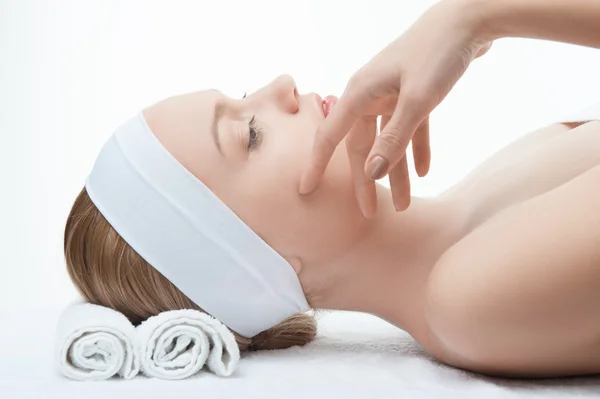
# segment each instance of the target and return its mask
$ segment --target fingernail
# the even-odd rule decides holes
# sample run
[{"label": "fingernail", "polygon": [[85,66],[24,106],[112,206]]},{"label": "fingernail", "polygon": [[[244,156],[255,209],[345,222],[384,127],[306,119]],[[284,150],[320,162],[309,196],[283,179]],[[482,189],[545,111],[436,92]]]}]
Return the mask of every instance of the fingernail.
[{"label": "fingernail", "polygon": [[421,162],[419,163],[417,163],[415,167],[417,174],[420,177],[425,177],[427,174],[429,170],[429,166],[427,163]]},{"label": "fingernail", "polygon": [[376,180],[380,179],[385,176],[389,164],[386,159],[376,154],[372,159],[368,166],[368,172],[372,180]]},{"label": "fingernail", "polygon": [[407,210],[410,205],[411,200],[409,197],[408,199],[399,204],[394,201],[394,206],[397,212],[401,212]]},{"label": "fingernail", "polygon": [[361,210],[364,218],[366,219],[370,219],[374,217],[375,214],[374,213],[372,209],[366,208]]},{"label": "fingernail", "polygon": [[312,190],[312,184],[308,184],[312,182],[305,176],[303,176],[300,181],[298,189],[299,193],[299,194],[304,195],[308,193]]},{"label": "fingernail", "polygon": [[299,194],[304,195],[306,192],[306,180],[303,178],[302,178],[299,183],[298,190]]},{"label": "fingernail", "polygon": [[369,219],[369,214],[366,204],[365,206],[365,202],[364,198],[361,198],[359,201],[359,207],[362,215],[364,219]]}]

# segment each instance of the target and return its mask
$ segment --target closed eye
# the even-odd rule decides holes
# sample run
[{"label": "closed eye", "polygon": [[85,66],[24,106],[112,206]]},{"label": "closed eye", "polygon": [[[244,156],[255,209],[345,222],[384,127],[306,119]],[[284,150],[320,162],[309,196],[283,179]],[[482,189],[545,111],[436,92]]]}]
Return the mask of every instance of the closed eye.
[{"label": "closed eye", "polygon": [[263,133],[261,129],[257,127],[256,121],[256,117],[253,116],[249,123],[248,144],[248,152],[255,150],[260,146],[263,137]]}]

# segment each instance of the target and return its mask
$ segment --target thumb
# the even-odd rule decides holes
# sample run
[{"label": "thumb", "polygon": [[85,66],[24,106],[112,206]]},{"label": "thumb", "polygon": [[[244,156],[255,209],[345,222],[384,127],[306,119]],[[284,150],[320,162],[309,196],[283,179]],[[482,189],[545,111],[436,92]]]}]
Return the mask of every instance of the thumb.
[{"label": "thumb", "polygon": [[364,172],[374,180],[380,179],[387,175],[404,156],[409,143],[421,122],[428,114],[425,110],[424,103],[420,98],[401,94],[398,100],[396,107],[392,116],[376,140],[367,159]]}]

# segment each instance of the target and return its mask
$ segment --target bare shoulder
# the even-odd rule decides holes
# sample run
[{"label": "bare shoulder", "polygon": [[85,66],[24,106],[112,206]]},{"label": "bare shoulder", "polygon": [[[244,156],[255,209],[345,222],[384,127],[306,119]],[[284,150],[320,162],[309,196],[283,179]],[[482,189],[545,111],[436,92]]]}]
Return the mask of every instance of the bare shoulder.
[{"label": "bare shoulder", "polygon": [[557,187],[498,213],[448,250],[439,260],[429,276],[427,291],[427,316],[430,328],[446,349],[442,355],[458,366],[498,374],[543,376],[581,374],[600,371],[600,357],[589,353],[600,353],[600,164]]},{"label": "bare shoulder", "polygon": [[494,260],[498,261],[507,260],[507,256],[518,257],[523,261],[545,261],[548,255],[552,258],[566,256],[571,260],[580,256],[589,259],[585,254],[597,251],[600,256],[600,164],[548,192],[511,207],[491,218],[452,247],[439,259],[438,264],[447,264],[466,257],[473,260],[488,261]]}]

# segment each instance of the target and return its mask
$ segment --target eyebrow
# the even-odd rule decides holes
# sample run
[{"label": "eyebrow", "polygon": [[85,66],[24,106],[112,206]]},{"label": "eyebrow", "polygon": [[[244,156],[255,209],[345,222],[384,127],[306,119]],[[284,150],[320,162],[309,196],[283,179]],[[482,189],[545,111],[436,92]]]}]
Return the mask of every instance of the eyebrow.
[{"label": "eyebrow", "polygon": [[223,113],[223,104],[220,102],[218,100],[214,107],[213,111],[211,129],[211,133],[216,147],[220,154],[224,156],[221,146],[220,135],[218,129],[218,123]]}]

